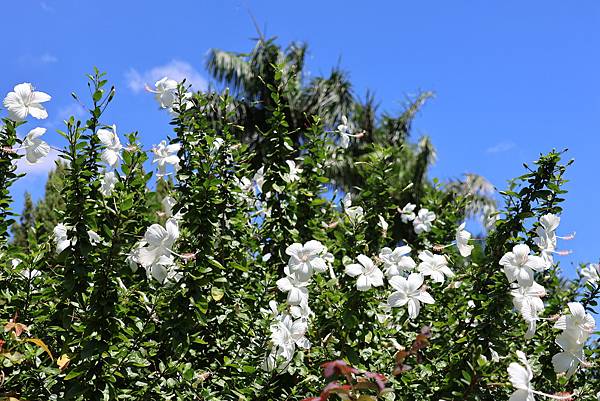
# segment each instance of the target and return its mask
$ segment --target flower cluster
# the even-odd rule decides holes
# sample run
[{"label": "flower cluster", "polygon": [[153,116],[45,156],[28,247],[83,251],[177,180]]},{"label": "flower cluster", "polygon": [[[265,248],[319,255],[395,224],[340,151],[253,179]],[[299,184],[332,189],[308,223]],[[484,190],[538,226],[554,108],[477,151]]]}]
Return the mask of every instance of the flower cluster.
[{"label": "flower cluster", "polygon": [[529,246],[522,244],[515,245],[511,252],[507,252],[501,259],[499,263],[503,268],[507,278],[512,285],[511,295],[513,296],[513,304],[529,327],[524,338],[529,339],[534,336],[540,313],[545,309],[542,299],[546,294],[545,288],[534,281],[534,275],[550,268],[553,263],[552,254],[556,252],[556,245],[557,241],[556,230],[560,222],[560,218],[553,214],[546,214],[540,218],[540,223],[536,230],[535,244],[540,248],[540,256],[531,255]]},{"label": "flower cluster", "polygon": [[553,356],[552,361],[554,366],[555,372],[566,372],[567,377],[572,376],[576,371],[580,363],[586,365],[583,347],[595,329],[595,321],[592,315],[586,311],[583,305],[577,302],[572,302],[567,305],[571,314],[561,316],[555,323],[554,328],[562,330],[556,339],[556,343],[561,347],[562,351]]},{"label": "flower cluster", "polygon": [[[263,365],[264,370],[283,369],[293,358],[296,346],[303,348],[310,348],[310,342],[305,336],[308,326],[308,322],[312,312],[308,304],[309,296],[307,288],[314,273],[321,273],[327,271],[329,264],[333,263],[333,257],[319,241],[312,240],[303,244],[295,243],[287,247],[286,253],[290,258],[284,269],[285,277],[278,280],[276,284],[280,291],[287,293],[287,302],[288,310],[281,313],[277,310],[277,304],[273,302],[270,305],[275,321],[271,326],[271,336],[272,348]],[[280,359],[284,360],[277,365]]]},{"label": "flower cluster", "polygon": [[436,218],[435,213],[425,208],[421,208],[415,215],[414,211],[417,205],[408,203],[400,210],[401,220],[405,223],[412,222],[413,224],[414,230],[417,235],[422,233],[431,231],[432,225]]},{"label": "flower cluster", "polygon": [[[14,87],[13,92],[9,92],[4,99],[3,103],[9,113],[9,117],[16,121],[23,121],[30,115],[37,119],[46,119],[48,114],[42,103],[51,100],[51,96],[43,92],[36,91],[31,83],[21,83]],[[40,138],[46,132],[45,128],[38,127],[29,131],[23,140],[19,149],[24,150],[27,163],[32,164],[36,164],[50,152],[50,146]]]},{"label": "flower cluster", "polygon": [[[385,308],[400,307],[407,305],[409,318],[413,319],[417,317],[420,311],[422,303],[429,304],[435,303],[433,297],[427,292],[427,288],[424,284],[425,277],[430,277],[435,283],[444,283],[446,278],[452,278],[454,274],[448,265],[448,260],[445,255],[435,254],[428,250],[422,251],[417,255],[421,262],[417,264],[410,256],[411,248],[407,244],[393,249],[386,247],[382,248],[379,254],[379,258],[383,264],[384,272],[381,271],[374,261],[367,256],[362,254],[357,256],[358,263],[352,263],[345,266],[345,274],[357,278],[356,287],[358,291],[367,291],[373,287],[380,287],[384,285],[384,273],[390,285],[395,291],[390,294]],[[462,234],[457,236],[457,245],[464,255],[469,255],[472,248],[468,243],[471,236],[464,228],[464,224],[457,230]],[[426,210],[423,214],[431,213]]]}]

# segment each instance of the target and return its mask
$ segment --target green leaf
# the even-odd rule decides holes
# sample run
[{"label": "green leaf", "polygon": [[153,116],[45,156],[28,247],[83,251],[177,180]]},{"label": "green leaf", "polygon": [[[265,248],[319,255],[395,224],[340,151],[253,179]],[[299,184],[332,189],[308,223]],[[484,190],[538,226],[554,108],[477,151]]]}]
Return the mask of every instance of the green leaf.
[{"label": "green leaf", "polygon": [[224,294],[224,292],[222,289],[213,286],[211,289],[211,295],[214,300],[218,302],[219,301],[223,298]]},{"label": "green leaf", "polygon": [[83,374],[84,372],[82,371],[72,370],[62,379],[67,381],[77,377]]}]

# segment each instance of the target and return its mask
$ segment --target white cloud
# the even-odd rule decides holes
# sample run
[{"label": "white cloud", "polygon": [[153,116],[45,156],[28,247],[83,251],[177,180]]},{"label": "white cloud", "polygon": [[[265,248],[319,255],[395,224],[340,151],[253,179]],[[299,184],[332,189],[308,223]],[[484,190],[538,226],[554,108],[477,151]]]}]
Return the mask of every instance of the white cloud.
[{"label": "white cloud", "polygon": [[486,153],[492,154],[497,153],[501,153],[506,152],[515,148],[516,144],[513,142],[500,142],[495,145],[490,147],[486,149]]},{"label": "white cloud", "polygon": [[172,60],[164,65],[153,67],[152,69],[139,73],[136,69],[132,68],[126,73],[126,77],[129,88],[135,93],[143,91],[146,84],[153,86],[155,82],[166,76],[179,82],[186,78],[186,84],[191,84],[193,89],[198,91],[207,89],[207,82],[203,76],[190,64],[184,61],[178,60]]},{"label": "white cloud", "polygon": [[55,56],[49,53],[45,53],[40,57],[40,61],[45,64],[55,63],[58,62],[58,58]]}]

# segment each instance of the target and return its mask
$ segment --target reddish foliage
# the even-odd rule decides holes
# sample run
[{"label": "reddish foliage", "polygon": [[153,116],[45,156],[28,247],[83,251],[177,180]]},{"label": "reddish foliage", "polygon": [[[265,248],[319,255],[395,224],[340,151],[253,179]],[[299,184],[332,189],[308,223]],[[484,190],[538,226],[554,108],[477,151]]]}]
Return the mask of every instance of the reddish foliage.
[{"label": "reddish foliage", "polygon": [[430,345],[429,339],[432,334],[430,326],[424,326],[413,342],[409,350],[400,350],[395,354],[396,366],[393,371],[393,375],[399,375],[407,371],[412,369],[412,366],[404,363],[409,356],[414,355],[417,363],[421,363],[423,358],[421,353],[418,352]]},{"label": "reddish foliage", "polygon": [[357,374],[358,370],[348,365],[345,361],[341,360],[336,360],[334,361],[326,362],[321,365],[324,371],[324,377],[330,377],[334,375],[342,375],[346,377],[352,374]]}]

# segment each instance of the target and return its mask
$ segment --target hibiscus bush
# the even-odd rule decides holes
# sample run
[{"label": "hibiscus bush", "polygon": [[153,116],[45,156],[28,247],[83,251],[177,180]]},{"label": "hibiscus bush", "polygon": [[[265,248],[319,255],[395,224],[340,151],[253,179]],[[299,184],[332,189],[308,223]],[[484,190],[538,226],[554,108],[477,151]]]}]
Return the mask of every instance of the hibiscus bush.
[{"label": "hibiscus bush", "polygon": [[[70,118],[56,135],[35,127],[35,120],[48,117],[43,105],[51,97],[25,82],[6,95],[0,135],[0,310],[6,326],[0,342],[0,396],[14,400],[455,400],[530,400],[541,398],[595,400],[600,387],[599,353],[594,317],[600,290],[599,265],[581,266],[577,280],[566,280],[559,269],[564,241],[573,239],[559,227],[568,164],[560,151],[543,154],[500,193],[504,206],[487,218],[475,236],[465,229],[476,194],[451,190],[437,179],[425,186],[410,182],[400,189],[389,184],[409,175],[402,163],[403,146],[373,142],[354,162],[364,186],[343,192],[329,176],[332,166],[346,159],[350,143],[361,141],[360,127],[351,124],[352,114],[330,127],[317,115],[306,115],[307,125],[291,130],[286,106],[290,88],[285,64],[270,66],[274,83],[263,82],[272,102],[264,108],[268,129],[260,129],[260,153],[245,140],[244,127],[235,123],[236,104],[228,93],[189,93],[187,85],[164,77],[151,89],[161,108],[172,114],[172,134],[156,146],[145,147],[137,133],[118,133],[114,121],[105,121],[104,113],[117,93],[99,70],[88,76],[91,98],[83,102],[90,113],[86,120]],[[17,180],[16,161],[38,162],[62,136],[65,146],[58,149],[65,169],[62,196],[66,208],[56,211],[58,223],[50,236],[30,228],[25,246],[11,242],[7,228],[14,222],[9,187]],[[164,181],[169,194],[157,201],[155,179]]]}]

